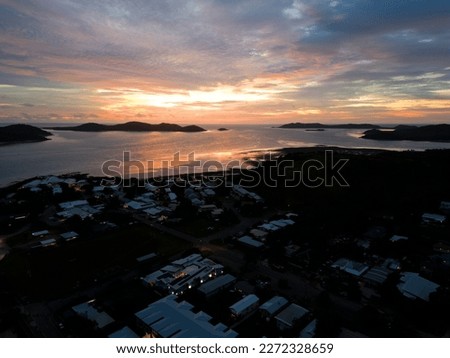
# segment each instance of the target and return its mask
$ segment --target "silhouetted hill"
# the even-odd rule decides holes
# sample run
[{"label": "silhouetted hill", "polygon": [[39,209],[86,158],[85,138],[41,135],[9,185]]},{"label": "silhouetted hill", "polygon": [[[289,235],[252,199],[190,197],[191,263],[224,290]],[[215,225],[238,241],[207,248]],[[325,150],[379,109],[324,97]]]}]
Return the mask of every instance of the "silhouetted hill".
[{"label": "silhouetted hill", "polygon": [[49,139],[45,137],[51,136],[52,134],[39,128],[30,125],[20,124],[13,125],[9,125],[4,127],[0,127],[0,142],[7,143],[16,143],[34,141],[44,141]]},{"label": "silhouetted hill", "polygon": [[366,139],[383,140],[400,140],[423,141],[445,142],[450,141],[450,125],[446,124],[439,124],[441,125],[415,126],[408,126],[402,125],[398,126],[392,131],[383,131],[376,129],[372,129],[365,132],[362,138]]},{"label": "silhouetted hill", "polygon": [[140,122],[134,122],[130,122],[119,124],[113,125],[109,125],[94,123],[88,123],[77,126],[69,127],[50,127],[47,129],[77,131],[92,132],[115,131],[144,132],[156,131],[163,132],[200,132],[206,130],[196,125],[181,126],[176,124],[163,123],[157,124],[151,124]]},{"label": "silhouetted hill", "polygon": [[371,124],[332,124],[310,123],[302,123],[299,122],[295,123],[284,124],[278,128],[289,128],[312,129],[327,129],[325,128],[334,129],[369,129],[380,128],[380,126]]}]

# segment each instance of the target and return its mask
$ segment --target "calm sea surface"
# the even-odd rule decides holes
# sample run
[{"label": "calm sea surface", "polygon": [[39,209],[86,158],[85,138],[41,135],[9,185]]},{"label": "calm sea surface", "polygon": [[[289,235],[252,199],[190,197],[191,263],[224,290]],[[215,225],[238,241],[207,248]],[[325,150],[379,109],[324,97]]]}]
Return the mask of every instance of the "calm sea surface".
[{"label": "calm sea surface", "polygon": [[[377,141],[360,139],[363,130],[328,129],[322,132],[308,131],[301,129],[284,129],[261,126],[240,125],[230,126],[228,131],[216,131],[217,126],[203,126],[210,130],[206,132],[192,133],[149,132],[145,133],[121,132],[113,132],[91,133],[87,132],[51,131],[53,135],[49,141],[43,142],[0,146],[0,186],[4,186],[12,182],[40,175],[61,174],[72,172],[81,172],[96,175],[102,175],[102,164],[109,160],[123,161],[124,150],[130,153],[130,159],[145,162],[154,161],[153,167],[156,174],[162,166],[161,161],[173,159],[175,153],[180,152],[180,160],[188,160],[188,153],[195,153],[195,159],[202,161],[214,160],[224,164],[232,160],[255,157],[252,151],[263,150],[272,150],[289,147],[310,147],[319,145],[355,148],[380,148],[394,150],[422,150],[434,148],[450,148],[450,143],[413,142],[409,141]],[[144,168],[148,169],[147,163]]]}]

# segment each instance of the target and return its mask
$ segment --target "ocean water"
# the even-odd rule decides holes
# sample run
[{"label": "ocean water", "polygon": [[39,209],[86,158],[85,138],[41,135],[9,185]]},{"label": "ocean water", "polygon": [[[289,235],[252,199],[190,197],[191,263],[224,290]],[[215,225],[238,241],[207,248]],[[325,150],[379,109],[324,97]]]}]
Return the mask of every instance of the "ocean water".
[{"label": "ocean water", "polygon": [[53,134],[50,141],[0,146],[0,186],[5,186],[12,182],[40,175],[61,174],[72,172],[80,172],[95,175],[104,175],[102,168],[105,162],[113,160],[111,169],[117,171],[123,167],[124,152],[128,152],[129,159],[133,162],[129,170],[133,173],[142,172],[141,164],[135,165],[137,160],[141,162],[146,173],[149,169],[154,175],[161,173],[161,169],[170,163],[178,151],[180,160],[186,161],[195,159],[203,163],[207,161],[216,161],[224,167],[232,160],[241,160],[257,156],[254,152],[262,150],[271,151],[281,148],[294,147],[335,146],[353,148],[377,148],[393,150],[420,150],[442,148],[450,148],[450,143],[415,142],[407,141],[379,141],[360,139],[363,130],[329,129],[320,132],[301,129],[284,129],[261,125],[228,125],[229,131],[217,131],[218,125],[204,127],[209,131],[193,133],[148,132],[144,133],[132,132],[108,132],[94,133],[51,130]]}]

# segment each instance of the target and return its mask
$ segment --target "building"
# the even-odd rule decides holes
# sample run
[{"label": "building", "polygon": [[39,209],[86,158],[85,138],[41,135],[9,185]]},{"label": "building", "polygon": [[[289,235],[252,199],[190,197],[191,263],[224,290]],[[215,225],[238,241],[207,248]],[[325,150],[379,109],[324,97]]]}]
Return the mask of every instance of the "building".
[{"label": "building", "polygon": [[70,232],[67,232],[60,234],[60,236],[63,240],[68,241],[74,240],[74,239],[78,238],[79,234],[73,231],[68,231]]},{"label": "building", "polygon": [[207,282],[201,285],[197,290],[206,297],[210,297],[232,286],[236,282],[236,278],[230,274],[225,274]]},{"label": "building", "polygon": [[279,296],[274,296],[274,297],[267,301],[259,307],[260,312],[263,317],[272,317],[282,309],[286,307],[289,303],[287,299],[283,297]]},{"label": "building", "polygon": [[252,294],[246,296],[231,306],[229,308],[231,312],[231,314],[235,317],[240,317],[245,315],[255,310],[259,305],[259,299],[256,295]]},{"label": "building", "polygon": [[407,241],[409,238],[405,236],[395,235],[393,235],[390,239],[390,241],[394,243],[396,242],[403,241]]},{"label": "building", "polygon": [[314,338],[316,331],[317,320],[315,319],[312,321],[304,328],[302,330],[300,333],[299,338]]},{"label": "building", "polygon": [[354,276],[360,277],[363,274],[368,270],[368,266],[361,263],[343,258],[341,258],[331,265],[332,268],[336,268],[340,270],[344,271]]},{"label": "building", "polygon": [[184,258],[177,260],[142,278],[145,284],[156,287],[163,291],[166,291],[175,295],[181,294],[186,290],[191,289],[200,285],[214,277],[219,276],[223,274],[223,266],[207,258],[203,258],[200,254],[193,254]]},{"label": "building", "polygon": [[237,241],[240,243],[253,248],[260,248],[264,246],[264,245],[262,242],[255,240],[249,236],[247,235],[240,237]]},{"label": "building", "polygon": [[41,248],[42,247],[48,247],[56,245],[56,240],[54,239],[48,239],[40,241]]},{"label": "building", "polygon": [[280,227],[272,224],[270,223],[265,223],[257,227],[268,232],[272,232],[280,230]]},{"label": "building", "polygon": [[77,215],[81,217],[83,220],[94,215],[99,213],[103,210],[103,206],[101,205],[94,206],[90,206],[86,200],[75,200],[77,201],[72,201],[60,203],[59,206],[64,210],[59,212],[56,214],[60,217],[67,219]]},{"label": "building", "polygon": [[98,310],[95,306],[95,299],[90,301],[86,302],[72,307],[72,310],[80,316],[94,323],[97,328],[101,329],[114,322],[114,321],[106,312]]},{"label": "building", "polygon": [[278,329],[285,330],[294,328],[295,324],[299,321],[305,318],[309,314],[309,310],[306,309],[296,304],[293,303],[283,310],[277,315],[275,317]]},{"label": "building", "polygon": [[35,237],[41,237],[45,236],[49,234],[49,231],[47,230],[40,230],[42,231],[37,231],[32,233],[32,236]]},{"label": "building", "polygon": [[378,286],[382,285],[387,279],[390,272],[385,268],[380,266],[380,267],[377,266],[372,268],[365,273],[363,277],[364,277],[364,279],[369,285]]},{"label": "building", "polygon": [[242,186],[238,185],[234,185],[232,188],[231,192],[231,196],[235,198],[236,199],[241,200],[246,199],[254,201],[256,203],[263,203],[264,200],[258,195],[243,188]]},{"label": "building", "polygon": [[258,229],[252,229],[251,231],[250,229],[250,234],[255,238],[259,240],[265,240],[266,236],[267,238],[268,233],[269,232]]},{"label": "building", "polygon": [[429,295],[434,292],[439,288],[439,285],[420,276],[419,273],[409,272],[405,272],[401,275],[400,282],[397,287],[404,296],[413,299],[421,299],[425,301],[429,301]]},{"label": "building", "polygon": [[440,204],[440,209],[446,212],[450,212],[450,202],[442,201]]},{"label": "building", "polygon": [[127,326],[123,327],[123,328],[108,335],[108,338],[139,338],[139,336],[132,330]]},{"label": "building", "polygon": [[136,261],[140,263],[143,262],[154,259],[155,258],[158,256],[156,253],[149,253],[149,254],[141,256],[137,258],[136,257]]},{"label": "building", "polygon": [[425,223],[437,223],[441,224],[446,220],[446,216],[437,214],[428,213],[424,213],[422,216],[422,221]]},{"label": "building", "polygon": [[193,306],[185,301],[178,303],[175,296],[169,295],[151,304],[145,309],[140,311],[135,314],[141,327],[152,337],[169,338],[233,338],[237,337],[237,333],[221,323],[214,325],[210,323],[211,317],[202,311],[196,313],[192,312]]}]

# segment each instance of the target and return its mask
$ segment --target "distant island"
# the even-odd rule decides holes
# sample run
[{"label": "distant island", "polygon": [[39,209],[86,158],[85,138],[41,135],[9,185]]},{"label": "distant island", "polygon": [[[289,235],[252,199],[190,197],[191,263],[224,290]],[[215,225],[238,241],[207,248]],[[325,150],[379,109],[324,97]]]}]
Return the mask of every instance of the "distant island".
[{"label": "distant island", "polygon": [[438,125],[414,126],[400,125],[389,131],[376,129],[367,130],[362,137],[363,139],[384,140],[401,140],[420,141],[443,142],[450,142],[450,125],[446,124],[440,124]]},{"label": "distant island", "polygon": [[46,129],[71,131],[92,132],[119,131],[134,132],[150,132],[154,131],[161,132],[199,132],[206,131],[205,129],[195,125],[182,126],[175,124],[166,123],[154,124],[149,124],[147,123],[134,121],[120,124],[113,125],[109,125],[94,123],[88,123],[76,126],[66,127],[47,127]]},{"label": "distant island", "polygon": [[381,128],[380,126],[371,124],[332,124],[310,123],[305,123],[298,122],[294,123],[290,123],[282,125],[277,128],[289,128],[312,129],[365,129],[377,129]]},{"label": "distant island", "polygon": [[216,129],[219,131],[227,131],[230,129],[226,128],[221,127],[221,128]]},{"label": "distant island", "polygon": [[19,143],[36,142],[45,141],[49,139],[47,137],[52,135],[52,133],[46,131],[36,127],[30,125],[20,124],[16,124],[10,125],[4,127],[0,127],[0,144],[10,144]]}]

